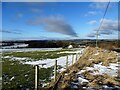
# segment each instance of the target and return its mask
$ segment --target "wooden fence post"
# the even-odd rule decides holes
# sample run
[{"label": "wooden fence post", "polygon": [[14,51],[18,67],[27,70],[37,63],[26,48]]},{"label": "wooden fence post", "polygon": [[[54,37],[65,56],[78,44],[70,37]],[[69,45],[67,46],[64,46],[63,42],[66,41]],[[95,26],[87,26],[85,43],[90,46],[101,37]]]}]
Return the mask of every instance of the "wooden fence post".
[{"label": "wooden fence post", "polygon": [[72,66],[74,62],[74,53],[72,56]]},{"label": "wooden fence post", "polygon": [[80,51],[78,54],[79,58],[80,56]]},{"label": "wooden fence post", "polygon": [[38,90],[38,86],[39,78],[38,79],[39,73],[39,66],[37,65],[35,65],[35,90]]},{"label": "wooden fence post", "polygon": [[68,67],[68,56],[67,54],[66,61],[66,70]]},{"label": "wooden fence post", "polygon": [[57,60],[55,60],[54,71],[54,83],[56,81],[57,71]]},{"label": "wooden fence post", "polygon": [[76,62],[77,60],[77,52],[76,54]]}]

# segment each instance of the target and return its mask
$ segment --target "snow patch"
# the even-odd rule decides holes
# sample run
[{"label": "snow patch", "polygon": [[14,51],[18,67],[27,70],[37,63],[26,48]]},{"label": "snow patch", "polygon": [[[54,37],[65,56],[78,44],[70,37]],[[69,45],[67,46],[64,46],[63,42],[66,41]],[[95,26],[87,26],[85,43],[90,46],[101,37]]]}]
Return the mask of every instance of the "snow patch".
[{"label": "snow patch", "polygon": [[88,70],[93,71],[92,74],[97,75],[98,74],[102,75],[103,74],[107,74],[111,76],[117,76],[118,74],[118,67],[119,67],[118,63],[110,63],[109,66],[103,66],[102,63],[98,63],[100,64],[94,64],[93,67],[87,67],[85,68],[86,70],[81,70],[80,72],[77,72],[81,74],[82,73],[86,71],[87,70]]},{"label": "snow patch", "polygon": [[[66,65],[66,59],[67,57],[65,56],[60,57],[55,59],[47,59],[36,61],[30,61],[22,63],[25,64],[38,65],[44,67],[42,68],[47,68],[53,66],[54,66],[55,62],[56,59],[57,61],[57,65],[59,65],[63,67],[67,66]],[[68,55],[68,62],[68,66],[72,65],[72,61],[73,55]],[[75,51],[76,53],[81,52],[81,53],[85,50],[83,49],[78,50],[80,51]],[[75,61],[76,58],[76,55],[74,55],[74,59],[73,63],[75,63],[76,59]],[[65,69],[62,69],[59,71],[63,71]],[[79,55],[79,58],[81,55],[83,54]],[[69,50],[69,52],[70,52],[70,51]],[[73,52],[72,51],[72,53],[73,53]]]},{"label": "snow patch", "polygon": [[14,75],[10,80],[11,82],[14,78],[15,79]]},{"label": "snow patch", "polygon": [[99,52],[95,53],[97,54],[93,54],[95,55],[99,55]]},{"label": "snow patch", "polygon": [[[45,60],[33,61],[31,62],[30,60],[29,62],[25,62],[23,64],[39,65],[39,66],[42,66],[43,68],[47,68],[52,66],[54,66],[55,63],[55,60],[57,60],[57,65],[63,66],[62,67],[65,67],[66,64],[66,56],[60,57],[55,59],[44,59]],[[72,55],[68,55],[68,65],[71,65],[72,64]],[[74,55],[75,56],[75,55]],[[44,65],[43,64],[44,64]],[[42,65],[43,65],[43,66]],[[62,69],[61,70],[62,70]]]},{"label": "snow patch", "polygon": [[79,77],[78,76],[78,80],[80,84],[87,83],[88,83],[90,82],[86,79]]},{"label": "snow patch", "polygon": [[18,49],[1,49],[1,52],[24,52],[37,51],[48,51],[61,50],[63,48],[22,48]]}]

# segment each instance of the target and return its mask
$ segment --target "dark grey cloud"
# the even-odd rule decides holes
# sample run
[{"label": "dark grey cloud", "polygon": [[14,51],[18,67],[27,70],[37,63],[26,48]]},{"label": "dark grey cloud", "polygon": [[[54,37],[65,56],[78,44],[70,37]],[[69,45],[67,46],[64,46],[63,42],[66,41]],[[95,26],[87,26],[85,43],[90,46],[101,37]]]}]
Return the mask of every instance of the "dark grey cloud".
[{"label": "dark grey cloud", "polygon": [[[102,25],[101,30],[113,30],[117,31],[118,29],[118,21],[117,20],[105,19],[104,18]],[[101,19],[100,22],[102,21]]]},{"label": "dark grey cloud", "polygon": [[36,20],[32,20],[28,22],[30,26],[31,25],[33,25],[40,26],[38,25],[43,26],[44,29],[49,32],[54,32],[62,34],[71,36],[76,37],[77,37],[77,34],[76,33],[70,24],[69,24],[60,16],[49,16],[51,17],[41,18],[37,18]]},{"label": "dark grey cloud", "polygon": [[[98,32],[93,32],[95,33],[91,33],[87,34],[87,37],[93,38],[96,37],[97,33]],[[100,34],[97,35],[100,36]]]},{"label": "dark grey cloud", "polygon": [[95,33],[91,33],[86,36],[92,38],[95,37]]},{"label": "dark grey cloud", "polygon": [[15,34],[22,34],[20,32],[16,31],[4,30],[0,30],[0,32],[4,33]]},{"label": "dark grey cloud", "polygon": [[115,33],[110,30],[103,30],[99,32],[101,33],[99,34],[108,35],[114,34]]}]

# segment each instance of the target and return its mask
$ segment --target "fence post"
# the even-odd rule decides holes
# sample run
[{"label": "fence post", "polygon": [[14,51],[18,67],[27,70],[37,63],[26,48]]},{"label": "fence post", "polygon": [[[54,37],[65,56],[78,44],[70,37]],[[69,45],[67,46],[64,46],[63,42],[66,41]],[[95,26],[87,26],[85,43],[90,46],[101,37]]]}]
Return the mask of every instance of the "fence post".
[{"label": "fence post", "polygon": [[66,61],[66,70],[68,67],[68,56],[67,54]]},{"label": "fence post", "polygon": [[74,62],[74,53],[72,56],[72,66]]},{"label": "fence post", "polygon": [[54,71],[54,83],[56,81],[57,71],[57,60],[55,60]]},{"label": "fence post", "polygon": [[79,58],[80,56],[80,51],[78,54]]},{"label": "fence post", "polygon": [[77,60],[77,52],[76,54],[76,62]]},{"label": "fence post", "polygon": [[39,72],[39,66],[37,65],[35,65],[35,90],[38,90],[38,82],[39,82],[38,78],[39,74],[38,76]]}]

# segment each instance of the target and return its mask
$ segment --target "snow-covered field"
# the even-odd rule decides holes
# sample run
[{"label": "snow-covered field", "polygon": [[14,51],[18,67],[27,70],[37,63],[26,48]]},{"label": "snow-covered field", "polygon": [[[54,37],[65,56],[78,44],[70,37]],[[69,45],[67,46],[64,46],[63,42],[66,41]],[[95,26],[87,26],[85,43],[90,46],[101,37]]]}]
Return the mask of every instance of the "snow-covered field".
[{"label": "snow-covered field", "polygon": [[[21,61],[19,62],[23,64],[38,65],[43,68],[46,68],[54,66],[55,62],[56,59],[57,61],[57,65],[61,65],[59,66],[66,68],[66,60],[68,56],[68,66],[69,66],[76,62],[76,58],[79,58],[82,54],[84,52],[84,48],[80,48],[82,49],[78,49],[77,51],[70,51],[58,52],[61,53],[77,53],[73,55],[64,56],[58,57],[60,58],[50,59],[49,58],[47,59],[37,60],[25,57],[23,58],[19,57],[7,56],[1,57],[4,58],[9,58],[9,60],[14,61],[14,60],[18,60]],[[60,71],[64,70],[63,69],[62,67]],[[46,50],[47,50],[49,49],[44,49]],[[43,50],[43,49],[39,49],[42,50]],[[53,50],[52,48],[51,50]],[[55,48],[54,50],[56,50]]]},{"label": "snow-covered field", "polygon": [[0,52],[23,52],[36,51],[48,51],[57,50],[61,50],[63,48],[22,48],[20,49],[0,49]]},{"label": "snow-covered field", "polygon": [[[67,56],[63,56],[58,58],[52,59],[47,59],[35,61],[24,62],[24,64],[38,65],[42,66],[40,65],[45,64],[43,67],[46,68],[53,66],[54,66],[55,62],[56,59],[57,61],[57,65],[59,65],[63,67],[67,66],[66,65],[66,60]],[[72,60],[73,58],[73,63],[75,63],[77,57],[78,59],[82,54],[84,51],[84,49],[80,49],[79,51],[71,51],[59,52],[62,53],[75,53],[78,55],[68,55],[68,66],[71,65],[72,65]]]},{"label": "snow-covered field", "polygon": [[[55,59],[47,59],[36,61],[32,61],[31,63],[31,61],[23,63],[26,64],[37,65],[41,66],[42,64],[46,64],[42,67],[45,68],[47,68],[53,66],[54,66],[55,60],[57,60],[57,64],[63,67],[66,65],[66,59],[67,57],[66,56],[62,56],[64,57],[60,57]],[[73,64],[72,63],[72,55],[68,55],[68,64],[69,65]],[[75,63],[76,56],[75,54],[74,57],[74,61]]]},{"label": "snow-covered field", "polygon": [[24,44],[16,44],[18,43],[15,44],[11,46],[2,46],[2,49],[7,49],[16,48],[20,47],[19,48],[27,47],[29,45],[27,44],[22,43]]},{"label": "snow-covered field", "polygon": [[[67,51],[59,52],[56,54],[65,53],[74,53],[74,55],[62,56],[58,58],[50,59],[50,58],[39,60],[27,57],[21,57],[7,56],[1,56],[1,58],[9,59],[11,61],[15,61],[16,60],[23,64],[35,65],[39,65],[41,67],[46,68],[54,66],[55,62],[56,59],[57,61],[57,65],[59,65],[65,68],[66,66],[66,59],[68,56],[68,66],[73,65],[71,64],[75,63],[77,57],[78,59],[82,54],[84,52],[85,48],[79,48],[76,50],[75,48],[75,51]],[[24,49],[4,49],[4,52],[8,52],[12,51],[17,52],[21,52],[26,51],[24,52],[31,51],[33,52],[34,51],[46,51],[47,50],[48,51],[59,50],[62,48],[38,48],[40,49],[36,48],[26,49],[28,48]]]}]

